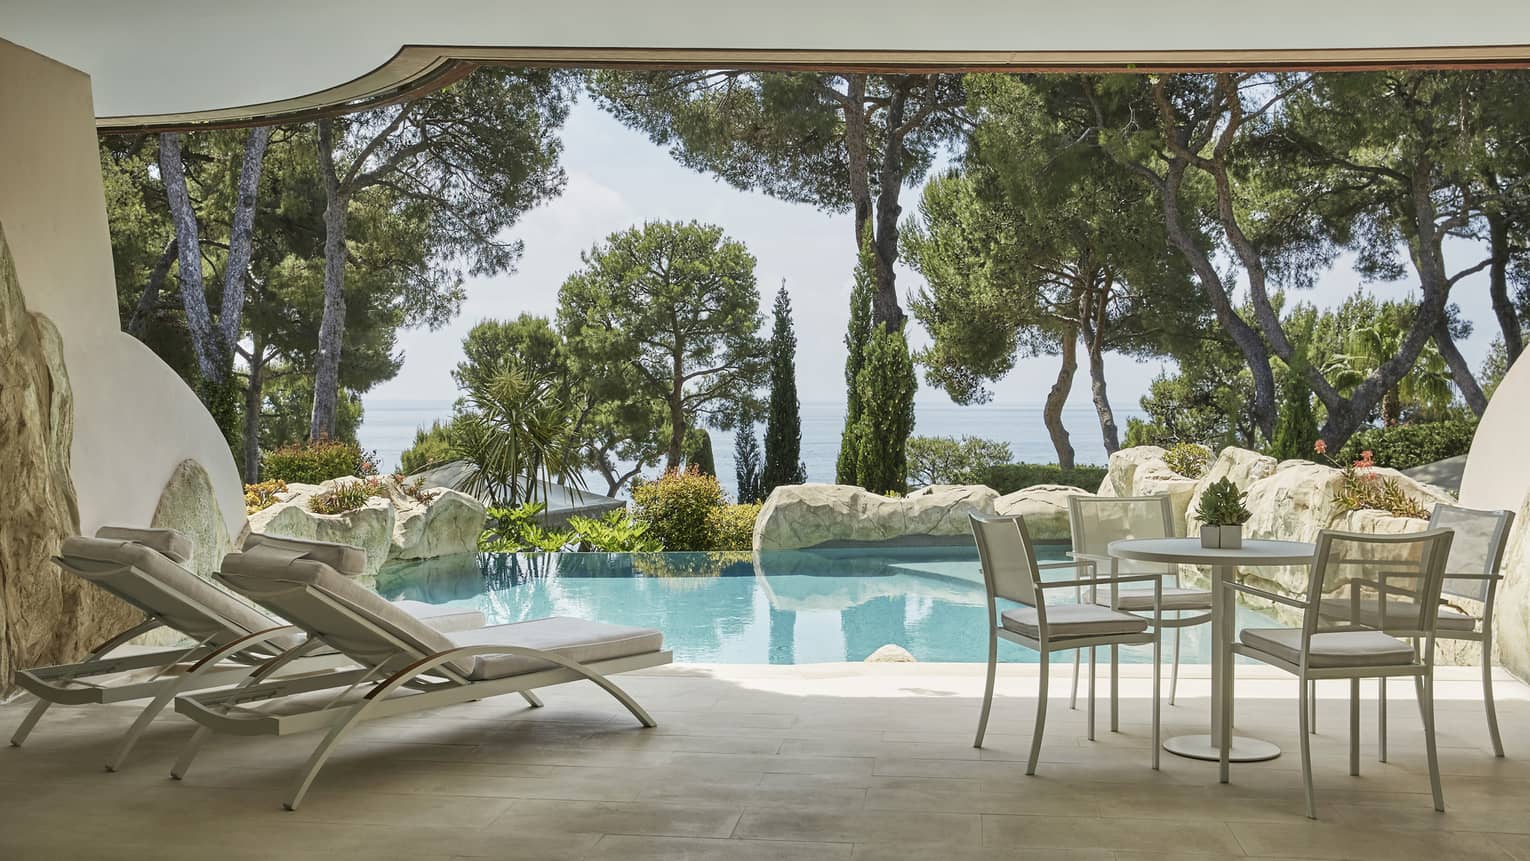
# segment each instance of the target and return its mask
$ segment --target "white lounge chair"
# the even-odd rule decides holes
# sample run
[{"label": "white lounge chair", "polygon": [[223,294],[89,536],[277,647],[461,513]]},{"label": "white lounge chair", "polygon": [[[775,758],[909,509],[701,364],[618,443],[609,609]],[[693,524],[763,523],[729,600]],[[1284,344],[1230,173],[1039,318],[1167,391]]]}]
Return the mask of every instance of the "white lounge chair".
[{"label": "white lounge chair", "polygon": [[[348,730],[360,722],[519,692],[533,708],[543,705],[533,690],[588,679],[616,698],[647,728],[657,725],[645,710],[606,676],[672,662],[659,631],[555,617],[443,635],[311,556],[265,545],[227,556],[218,577],[235,590],[288,619],[308,633],[311,641],[327,643],[359,664],[361,668],[290,680],[250,681],[233,689],[184,695],[176,700],[176,710],[201,724],[173,768],[172,777],[181,778],[211,731],[246,736],[279,735],[327,729],[284,803],[288,810],[296,810],[335,746]],[[283,661],[302,655],[302,645],[284,654]]]},{"label": "white lounge chair", "polygon": [[[54,563],[143,611],[145,620],[106,640],[79,663],[34,668],[17,672],[17,685],[40,698],[11,737],[11,745],[21,747],[51,705],[88,705],[150,700],[107,761],[107,771],[117,770],[156,716],[181,692],[233,684],[256,673],[264,678],[281,668],[268,662],[305,641],[302,632],[181,566],[191,558],[192,543],[184,534],[169,529],[135,529],[108,526],[99,530],[96,537],[66,538]],[[410,601],[397,604],[399,610],[427,620],[431,626],[445,630],[482,627],[482,613]],[[113,656],[113,652],[130,641],[162,627],[181,633],[194,644]],[[256,541],[280,541],[286,546],[306,546],[352,571],[365,566],[365,551],[359,548],[259,537]],[[295,670],[307,672],[351,664],[349,660],[334,650],[313,649]]]}]

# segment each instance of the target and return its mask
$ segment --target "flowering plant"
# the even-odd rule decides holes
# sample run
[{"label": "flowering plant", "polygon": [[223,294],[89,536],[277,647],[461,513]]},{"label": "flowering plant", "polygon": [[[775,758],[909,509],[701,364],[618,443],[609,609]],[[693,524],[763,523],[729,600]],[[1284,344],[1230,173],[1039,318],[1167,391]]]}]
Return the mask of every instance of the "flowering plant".
[{"label": "flowering plant", "polygon": [[1343,511],[1370,509],[1385,511],[1395,516],[1428,519],[1428,512],[1419,502],[1408,496],[1397,479],[1383,476],[1377,473],[1371,450],[1361,451],[1360,458],[1342,467],[1326,456],[1327,446],[1322,439],[1314,444],[1315,452],[1341,471],[1341,485],[1334,491],[1333,500]]}]

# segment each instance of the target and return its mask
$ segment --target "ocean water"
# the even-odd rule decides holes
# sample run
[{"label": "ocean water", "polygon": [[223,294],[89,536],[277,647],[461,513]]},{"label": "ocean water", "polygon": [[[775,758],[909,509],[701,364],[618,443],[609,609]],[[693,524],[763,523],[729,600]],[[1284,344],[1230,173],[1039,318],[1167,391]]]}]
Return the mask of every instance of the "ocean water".
[{"label": "ocean water", "polygon": [[[993,405],[959,406],[948,404],[916,403],[915,434],[927,436],[977,436],[1009,443],[1017,462],[1050,463],[1057,459],[1044,425],[1040,405]],[[452,400],[408,400],[366,399],[364,419],[358,435],[364,448],[378,452],[381,468],[396,469],[401,452],[412,444],[417,429],[451,416]],[[833,482],[846,406],[841,402],[808,402],[801,403],[802,455],[809,482]],[[1095,411],[1089,405],[1065,408],[1063,416],[1079,464],[1104,464],[1107,459]],[[733,434],[712,430],[712,440],[718,473],[725,488],[733,487]],[[1123,436],[1128,418],[1143,416],[1141,410],[1116,408],[1116,420]],[[589,482],[589,489],[603,492],[606,486],[596,475]],[[763,437],[763,427],[758,425],[755,432]]]},{"label": "ocean water", "polygon": [[[376,585],[382,595],[477,609],[494,625],[552,616],[569,616],[662,630],[666,645],[680,662],[798,664],[863,660],[882,645],[901,645],[919,661],[978,662],[986,660],[987,611],[976,550],[966,547],[858,548],[735,554],[673,553],[644,554],[570,553],[449,558],[384,568]],[[1207,625],[1183,629],[1182,662],[1210,663]],[[998,653],[1002,661],[1036,663],[1037,653],[1001,639]],[[1239,626],[1269,626],[1275,623],[1251,609],[1239,607]],[[1122,660],[1134,663],[1151,661],[1151,646],[1123,648]],[[1044,560],[1064,559],[1066,545],[1039,545],[1038,556]],[[1061,589],[1054,600],[1073,601],[1072,589]],[[1066,579],[1071,568],[1047,573],[1049,579]],[[1071,653],[1058,653],[1053,660],[1072,661]]]}]

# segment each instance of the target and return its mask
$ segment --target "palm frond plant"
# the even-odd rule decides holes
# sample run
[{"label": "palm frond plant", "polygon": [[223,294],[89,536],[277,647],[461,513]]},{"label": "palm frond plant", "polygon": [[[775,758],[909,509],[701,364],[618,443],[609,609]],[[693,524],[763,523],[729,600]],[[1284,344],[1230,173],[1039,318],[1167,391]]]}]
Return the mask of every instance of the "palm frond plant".
[{"label": "palm frond plant", "polygon": [[516,506],[530,502],[546,501],[545,485],[555,482],[583,490],[584,483],[581,471],[582,453],[576,426],[583,406],[574,402],[568,392],[550,377],[538,373],[516,358],[508,358],[492,371],[466,379],[461,411],[451,425],[450,442],[454,456],[467,463],[468,470],[456,488],[501,506]]}]

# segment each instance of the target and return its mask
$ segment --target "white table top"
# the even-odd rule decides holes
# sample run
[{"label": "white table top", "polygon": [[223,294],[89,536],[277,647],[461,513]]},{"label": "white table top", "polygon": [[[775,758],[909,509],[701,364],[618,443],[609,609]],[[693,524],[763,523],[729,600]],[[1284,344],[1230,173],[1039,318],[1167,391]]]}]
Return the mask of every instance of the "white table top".
[{"label": "white table top", "polygon": [[1268,566],[1309,564],[1315,552],[1315,544],[1303,542],[1278,540],[1245,539],[1241,549],[1204,548],[1198,538],[1168,538],[1164,539],[1125,539],[1112,542],[1107,547],[1111,556],[1135,561],[1211,565]]}]

